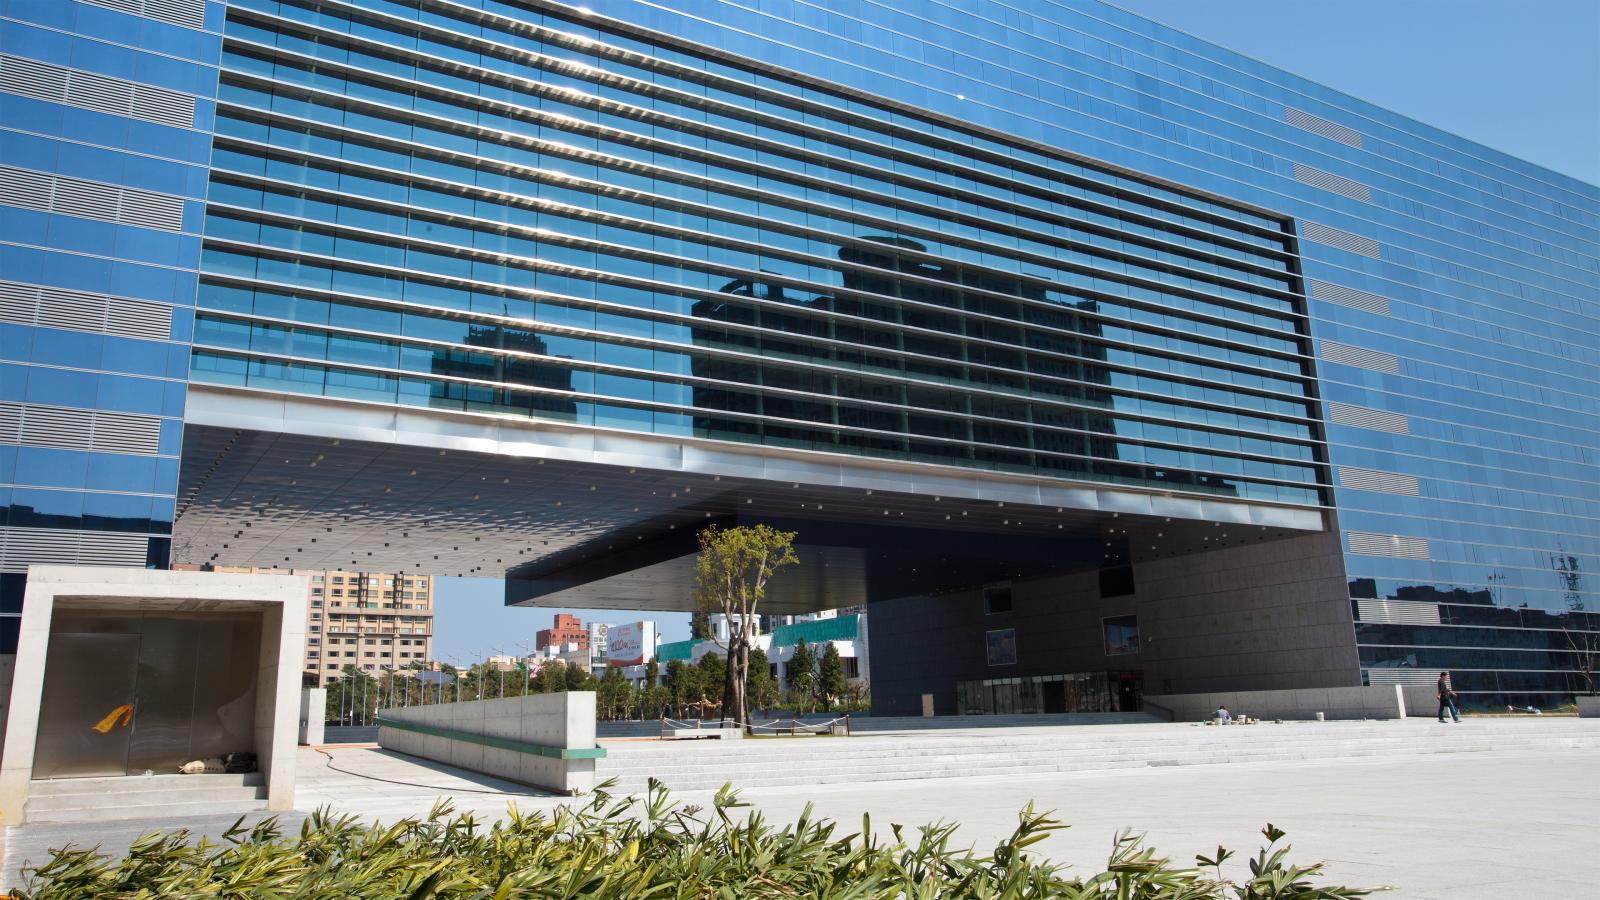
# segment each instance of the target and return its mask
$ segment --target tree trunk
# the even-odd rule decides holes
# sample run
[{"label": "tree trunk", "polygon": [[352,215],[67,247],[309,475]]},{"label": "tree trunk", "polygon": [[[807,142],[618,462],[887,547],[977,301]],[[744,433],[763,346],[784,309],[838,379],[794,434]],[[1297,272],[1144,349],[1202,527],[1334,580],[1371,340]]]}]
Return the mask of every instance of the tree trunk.
[{"label": "tree trunk", "polygon": [[749,660],[749,643],[747,639],[741,641],[738,654],[738,674],[735,683],[737,717],[742,727],[750,721],[748,708]]},{"label": "tree trunk", "polygon": [[738,694],[737,687],[742,681],[739,676],[739,663],[741,637],[730,635],[725,673],[725,679],[722,703],[722,715],[724,719],[732,718],[737,722],[744,722],[738,711]]}]

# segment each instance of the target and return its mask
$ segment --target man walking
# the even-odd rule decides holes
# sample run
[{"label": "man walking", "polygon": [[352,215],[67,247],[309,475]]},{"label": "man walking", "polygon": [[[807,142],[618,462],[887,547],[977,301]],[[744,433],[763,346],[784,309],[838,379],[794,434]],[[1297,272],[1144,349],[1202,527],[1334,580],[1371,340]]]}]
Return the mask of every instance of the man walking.
[{"label": "man walking", "polygon": [[1455,700],[1456,694],[1452,687],[1448,671],[1440,673],[1437,685],[1439,707],[1438,712],[1438,722],[1445,723],[1445,715],[1447,708],[1455,724],[1460,722]]}]

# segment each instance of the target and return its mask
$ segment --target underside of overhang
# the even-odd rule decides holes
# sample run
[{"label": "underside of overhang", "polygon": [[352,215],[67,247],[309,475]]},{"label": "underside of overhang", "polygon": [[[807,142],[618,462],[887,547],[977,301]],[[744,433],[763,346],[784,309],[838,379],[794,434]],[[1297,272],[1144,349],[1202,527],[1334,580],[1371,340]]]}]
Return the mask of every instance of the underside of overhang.
[{"label": "underside of overhang", "polygon": [[663,442],[658,436],[568,432],[488,419],[482,424],[348,404],[197,389],[191,393],[174,536],[173,562],[238,566],[386,571],[507,579],[508,604],[663,610],[689,609],[695,535],[709,523],[768,522],[796,532],[803,563],[774,584],[773,611],[809,610],[1053,571],[1100,566],[1296,535],[1323,528],[1321,511],[1072,483],[1023,476],[740,447]]}]

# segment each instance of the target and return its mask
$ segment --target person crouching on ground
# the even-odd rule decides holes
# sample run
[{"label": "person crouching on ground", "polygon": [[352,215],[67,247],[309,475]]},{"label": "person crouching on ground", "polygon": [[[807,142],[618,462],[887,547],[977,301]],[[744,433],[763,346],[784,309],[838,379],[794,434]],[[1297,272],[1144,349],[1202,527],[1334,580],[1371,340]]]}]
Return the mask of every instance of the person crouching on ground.
[{"label": "person crouching on ground", "polygon": [[1225,706],[1219,706],[1214,713],[1214,719],[1217,724],[1224,725],[1231,724],[1232,716]]},{"label": "person crouching on ground", "polygon": [[1456,695],[1452,687],[1448,671],[1440,673],[1437,685],[1439,707],[1438,712],[1438,721],[1444,724],[1446,710],[1448,710],[1454,722],[1459,723],[1459,717],[1455,701]]}]

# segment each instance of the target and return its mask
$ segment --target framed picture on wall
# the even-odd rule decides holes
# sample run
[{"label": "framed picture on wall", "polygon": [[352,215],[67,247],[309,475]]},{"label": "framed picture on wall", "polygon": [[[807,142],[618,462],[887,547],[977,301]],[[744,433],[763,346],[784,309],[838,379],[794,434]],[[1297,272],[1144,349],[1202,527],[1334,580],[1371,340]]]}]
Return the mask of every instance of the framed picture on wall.
[{"label": "framed picture on wall", "polygon": [[1104,647],[1106,655],[1134,654],[1140,652],[1137,618],[1134,614],[1103,618]]},{"label": "framed picture on wall", "polygon": [[1016,644],[1016,633],[1014,628],[1007,628],[986,631],[987,651],[987,665],[992,666],[1015,665],[1017,661]]}]

